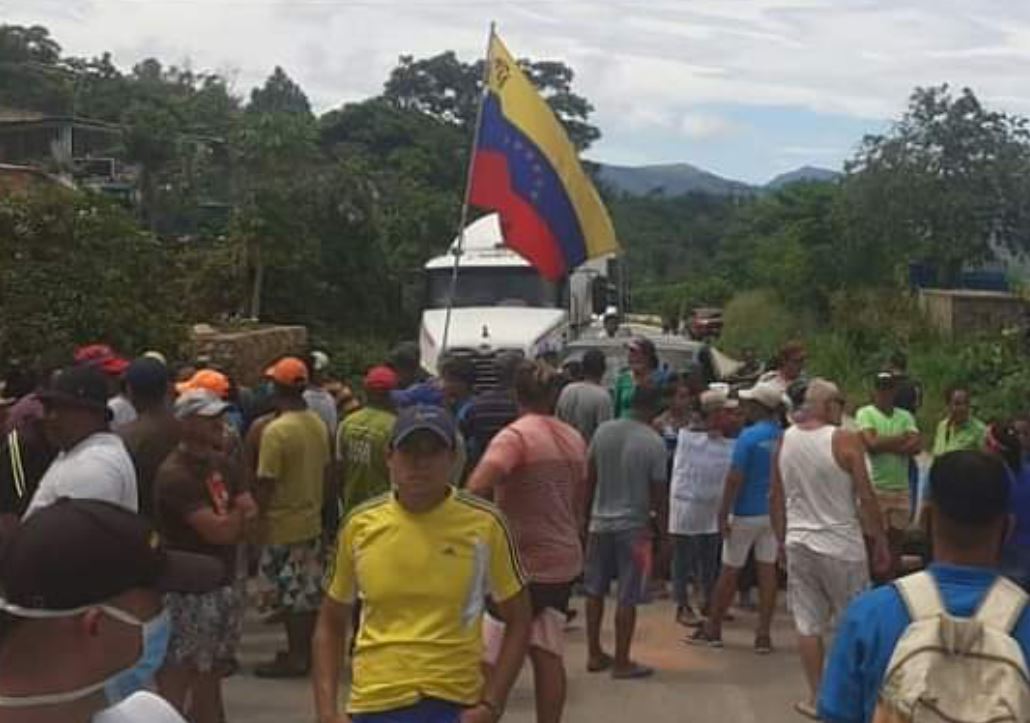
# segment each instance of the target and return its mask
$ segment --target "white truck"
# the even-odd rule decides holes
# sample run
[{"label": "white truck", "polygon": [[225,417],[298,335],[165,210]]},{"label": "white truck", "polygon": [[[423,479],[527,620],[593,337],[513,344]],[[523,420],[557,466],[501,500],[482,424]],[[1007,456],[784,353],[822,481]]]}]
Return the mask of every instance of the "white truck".
[{"label": "white truck", "polygon": [[561,353],[566,343],[577,336],[607,304],[607,262],[603,258],[586,262],[559,283],[547,281],[523,258],[504,246],[498,214],[489,214],[466,226],[463,250],[459,257],[458,279],[444,351],[444,332],[458,240],[453,241],[450,253],[433,258],[425,264],[428,294],[421,318],[420,341],[422,366],[432,374],[444,353],[471,358],[477,373],[477,388],[487,388],[496,382],[495,360],[498,353],[510,350],[519,351],[531,359],[548,352]]}]

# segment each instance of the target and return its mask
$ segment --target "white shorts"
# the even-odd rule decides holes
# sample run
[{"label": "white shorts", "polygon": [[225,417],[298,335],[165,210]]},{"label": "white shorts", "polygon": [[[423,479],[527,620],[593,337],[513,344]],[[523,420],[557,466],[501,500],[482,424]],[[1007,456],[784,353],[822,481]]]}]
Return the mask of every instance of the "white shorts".
[{"label": "white shorts", "polygon": [[[529,645],[562,658],[564,650],[564,630],[566,623],[566,616],[560,612],[551,608],[545,608],[532,621]],[[486,612],[483,617],[483,662],[489,665],[495,665],[499,656],[506,625]]]},{"label": "white shorts", "polygon": [[818,636],[830,633],[834,621],[854,599],[869,587],[868,565],[865,560],[844,560],[818,553],[801,544],[787,545],[787,587],[790,606],[799,634],[806,636]]},{"label": "white shorts", "polygon": [[730,521],[730,531],[723,544],[722,563],[733,568],[743,568],[747,562],[748,554],[753,547],[756,562],[770,564],[775,563],[778,555],[778,543],[771,525],[770,516],[733,517]]}]

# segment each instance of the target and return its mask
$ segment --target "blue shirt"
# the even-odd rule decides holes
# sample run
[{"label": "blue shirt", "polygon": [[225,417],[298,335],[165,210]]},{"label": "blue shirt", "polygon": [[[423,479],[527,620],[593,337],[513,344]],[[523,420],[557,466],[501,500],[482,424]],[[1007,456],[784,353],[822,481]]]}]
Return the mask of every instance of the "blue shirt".
[{"label": "blue shirt", "polygon": [[[895,646],[911,621],[901,596],[893,585],[887,585],[861,595],[848,608],[839,626],[821,687],[818,706],[819,717],[828,723],[865,723],[872,718],[881,684]],[[949,614],[960,617],[972,616],[998,575],[992,569],[933,564],[929,569],[936,580]],[[1021,617],[1014,630],[1014,636],[1022,649],[1024,658],[1030,662],[1030,607]]]},{"label": "blue shirt", "polygon": [[778,422],[766,420],[754,424],[744,430],[735,442],[732,455],[731,468],[743,475],[743,483],[738,493],[733,511],[734,516],[747,517],[763,516],[769,514],[768,498],[773,457],[777,442],[782,433]]},{"label": "blue shirt", "polygon": [[404,390],[395,390],[390,393],[391,400],[397,410],[410,406],[421,404],[432,406],[444,406],[443,394],[438,384],[430,381],[413,384]]}]

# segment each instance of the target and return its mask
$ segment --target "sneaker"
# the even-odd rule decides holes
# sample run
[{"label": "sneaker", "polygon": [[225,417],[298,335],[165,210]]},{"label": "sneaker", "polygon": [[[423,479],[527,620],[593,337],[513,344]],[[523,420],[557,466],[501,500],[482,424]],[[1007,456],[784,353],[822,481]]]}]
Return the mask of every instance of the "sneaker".
[{"label": "sneaker", "polygon": [[696,630],[684,640],[687,644],[704,647],[715,648],[723,648],[723,642],[720,635],[715,635],[709,634],[705,627],[703,626]]},{"label": "sneaker", "polygon": [[686,627],[695,627],[701,623],[701,620],[695,612],[688,606],[681,606],[676,609],[675,621],[679,624]]},{"label": "sneaker", "polygon": [[773,653],[773,648],[770,635],[757,635],[755,640],[754,647],[756,654],[763,655],[767,655]]}]

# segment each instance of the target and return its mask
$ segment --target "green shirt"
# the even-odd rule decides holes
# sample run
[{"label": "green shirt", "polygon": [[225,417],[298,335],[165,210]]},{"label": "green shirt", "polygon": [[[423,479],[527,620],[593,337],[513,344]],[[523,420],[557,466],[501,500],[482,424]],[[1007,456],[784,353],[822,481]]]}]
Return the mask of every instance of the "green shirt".
[{"label": "green shirt", "polygon": [[612,390],[614,418],[618,419],[628,417],[632,403],[633,395],[636,386],[632,374],[629,370],[624,370],[617,376]]},{"label": "green shirt", "polygon": [[[911,413],[901,408],[894,408],[892,414],[888,417],[874,405],[869,405],[860,409],[856,415],[856,422],[861,430],[873,430],[878,437],[895,437],[911,432],[918,432],[915,420]],[[870,453],[872,481],[876,489],[886,492],[903,492],[908,490],[909,456],[893,453]]]},{"label": "green shirt", "polygon": [[[630,418],[634,394],[637,386],[631,370],[626,369],[619,373],[611,390],[613,405],[613,418],[618,419]],[[660,388],[665,387],[669,380],[669,371],[665,369],[656,369],[650,373],[651,384]]]},{"label": "green shirt", "polygon": [[386,459],[395,421],[395,414],[385,410],[366,407],[344,418],[338,427],[337,442],[338,457],[344,462],[344,473],[342,491],[345,515],[367,500],[390,490],[390,479]]},{"label": "green shirt", "polygon": [[963,450],[983,450],[986,439],[987,429],[985,424],[978,419],[970,418],[961,427],[952,427],[949,423],[949,419],[945,418],[938,425],[934,441],[933,453],[935,457],[949,452]]}]

